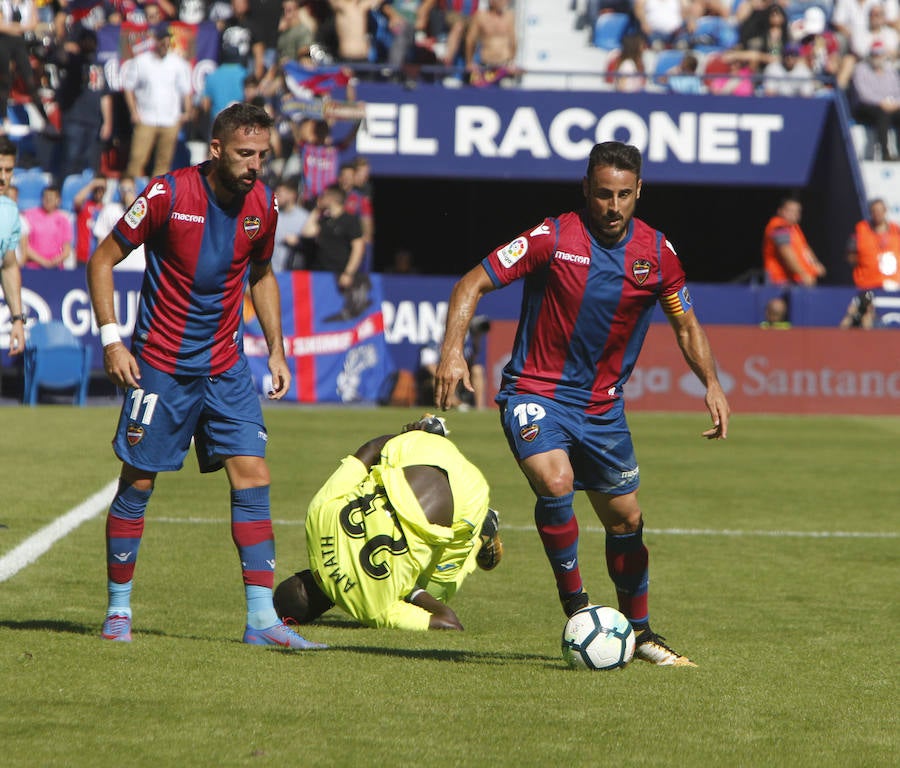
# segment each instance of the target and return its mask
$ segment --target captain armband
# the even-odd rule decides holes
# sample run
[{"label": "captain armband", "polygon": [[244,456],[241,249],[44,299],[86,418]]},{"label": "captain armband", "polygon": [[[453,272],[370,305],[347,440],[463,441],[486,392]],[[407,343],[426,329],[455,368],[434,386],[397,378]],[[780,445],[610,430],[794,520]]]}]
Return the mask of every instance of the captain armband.
[{"label": "captain armband", "polygon": [[692,300],[689,292],[687,286],[683,286],[678,292],[662,296],[660,302],[663,310],[667,316],[677,316],[685,313],[692,308]]}]

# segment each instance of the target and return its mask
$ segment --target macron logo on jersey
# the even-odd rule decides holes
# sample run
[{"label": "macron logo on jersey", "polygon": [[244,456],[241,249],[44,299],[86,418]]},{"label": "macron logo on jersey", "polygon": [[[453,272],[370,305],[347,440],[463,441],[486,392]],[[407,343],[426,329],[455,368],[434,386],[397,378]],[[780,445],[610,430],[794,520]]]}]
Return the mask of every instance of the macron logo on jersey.
[{"label": "macron logo on jersey", "polygon": [[205,217],[201,215],[181,213],[174,210],[170,217],[174,220],[203,224],[205,221]]},{"label": "macron logo on jersey", "polygon": [[545,224],[541,224],[529,233],[531,237],[536,237],[542,235],[546,235],[550,234],[550,227]]},{"label": "macron logo on jersey", "polygon": [[559,260],[582,265],[590,265],[590,258],[586,256],[574,254],[557,250],[554,255],[554,258]]},{"label": "macron logo on jersey", "polygon": [[151,189],[147,192],[146,196],[148,200],[158,195],[166,193],[166,186],[161,182],[157,182],[153,184]]}]

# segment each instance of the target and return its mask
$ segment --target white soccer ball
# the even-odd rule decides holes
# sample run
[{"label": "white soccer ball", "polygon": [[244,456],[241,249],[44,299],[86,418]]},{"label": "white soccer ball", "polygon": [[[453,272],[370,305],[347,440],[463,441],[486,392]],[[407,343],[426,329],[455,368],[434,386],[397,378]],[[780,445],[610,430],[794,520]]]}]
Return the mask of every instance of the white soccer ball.
[{"label": "white soccer ball", "polygon": [[635,634],[629,621],[620,611],[608,606],[589,606],[576,612],[568,619],[562,634],[562,655],[571,667],[578,669],[599,670],[609,670],[623,668],[633,659],[635,647]]}]

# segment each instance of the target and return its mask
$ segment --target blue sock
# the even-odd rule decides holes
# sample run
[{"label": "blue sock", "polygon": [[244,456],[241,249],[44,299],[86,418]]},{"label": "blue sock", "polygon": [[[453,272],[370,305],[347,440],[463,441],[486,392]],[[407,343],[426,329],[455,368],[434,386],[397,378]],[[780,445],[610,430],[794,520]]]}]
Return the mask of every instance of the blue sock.
[{"label": "blue sock", "polygon": [[274,608],[272,590],[268,588],[254,585],[245,585],[245,591],[247,603],[247,625],[254,629],[265,629],[281,622]]},{"label": "blue sock", "polygon": [[130,603],[133,581],[128,581],[123,583],[119,583],[109,580],[108,583],[108,606],[106,615],[110,616],[115,614],[128,616],[130,618],[132,614]]}]

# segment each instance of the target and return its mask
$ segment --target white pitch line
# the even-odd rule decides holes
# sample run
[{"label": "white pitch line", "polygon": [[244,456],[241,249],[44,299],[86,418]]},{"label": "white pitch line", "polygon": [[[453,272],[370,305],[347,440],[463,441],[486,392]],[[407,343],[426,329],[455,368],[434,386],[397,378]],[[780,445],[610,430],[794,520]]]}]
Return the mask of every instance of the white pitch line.
[{"label": "white pitch line", "polygon": [[[652,535],[695,536],[754,537],[834,538],[861,538],[890,539],[900,537],[900,532],[822,531],[747,530],[731,529],[697,529],[677,528],[657,529],[645,528],[645,533]],[[214,518],[186,517],[182,518],[166,517],[154,518],[148,515],[148,523],[187,524],[229,524],[227,515],[220,519]],[[501,524],[501,531],[529,532],[536,530],[531,526],[511,526]],[[283,520],[273,519],[273,525],[290,526],[305,525],[305,519],[297,520]],[[599,526],[580,526],[580,531],[587,533],[603,533],[604,529]]]},{"label": "white pitch line", "polygon": [[116,479],[87,499],[30,536],[9,552],[0,558],[0,582],[5,581],[35,561],[57,542],[83,523],[106,509],[113,499],[118,483]]}]

